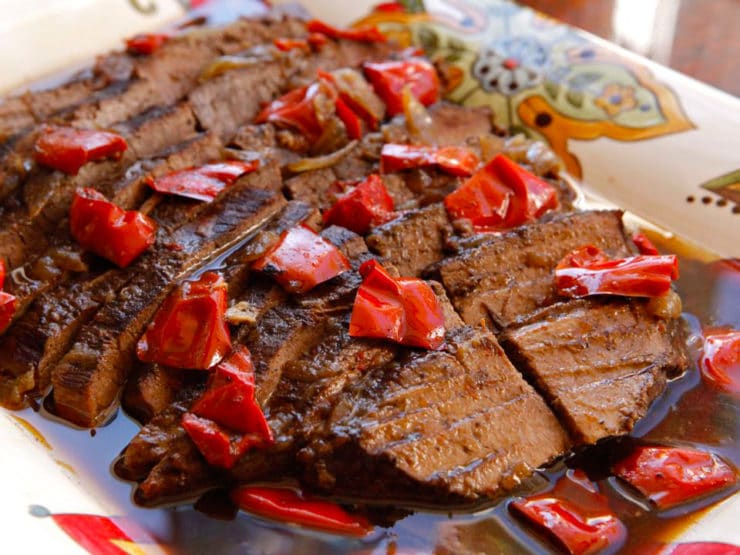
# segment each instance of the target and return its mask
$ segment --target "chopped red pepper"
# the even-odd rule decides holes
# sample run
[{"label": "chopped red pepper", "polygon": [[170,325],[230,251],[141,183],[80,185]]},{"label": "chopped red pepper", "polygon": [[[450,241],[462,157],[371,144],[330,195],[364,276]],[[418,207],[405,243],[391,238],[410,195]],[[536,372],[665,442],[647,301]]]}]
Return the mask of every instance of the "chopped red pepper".
[{"label": "chopped red pepper", "polygon": [[282,233],[277,243],[253,264],[253,269],[273,275],[285,290],[294,293],[305,293],[317,285],[326,281],[350,269],[348,261],[335,245],[328,242],[309,228],[304,226],[298,226]]},{"label": "chopped red pepper", "polygon": [[632,234],[632,240],[642,255],[658,255],[660,254],[658,250],[650,240],[644,233],[639,232]]},{"label": "chopped red pepper", "polygon": [[478,157],[468,149],[454,146],[440,147],[388,143],[383,145],[381,153],[381,172],[388,173],[406,169],[430,166],[435,166],[448,173],[458,176],[470,176],[475,171],[479,164]]},{"label": "chopped red pepper", "polygon": [[311,50],[308,40],[304,39],[277,38],[273,40],[273,45],[282,51],[289,51],[295,49],[300,49],[308,51]]},{"label": "chopped red pepper", "polygon": [[72,236],[87,250],[91,251],[123,268],[130,264],[156,241],[156,223],[149,217],[137,211],[126,211],[109,201],[100,193],[90,188],[81,188],[76,191],[71,205],[69,217]]},{"label": "chopped red pepper", "polygon": [[366,519],[358,515],[351,515],[337,504],[320,500],[316,500],[290,489],[248,486],[244,486],[233,490],[232,496],[233,501],[243,510],[268,518],[284,522],[292,523],[333,533],[362,537],[371,531],[372,527]]},{"label": "chopped red pepper", "polygon": [[214,272],[206,272],[196,280],[182,283],[165,300],[137,345],[137,352],[139,359],[145,362],[154,362],[178,368],[207,370],[217,363],[231,350],[230,334],[225,319],[227,304],[227,286],[222,276]]},{"label": "chopped red pepper", "polygon": [[432,64],[422,59],[408,59],[399,61],[371,62],[365,63],[363,67],[365,73],[376,92],[386,104],[389,114],[393,116],[403,112],[403,105],[402,94],[405,85],[410,85],[411,91],[418,100],[425,106],[433,104],[439,100],[440,83],[436,70]]},{"label": "chopped red pepper", "polygon": [[169,38],[168,34],[147,33],[139,34],[125,40],[127,51],[133,54],[146,55],[150,55],[162,46]]},{"label": "chopped red pepper", "polygon": [[76,175],[81,167],[89,162],[110,158],[118,159],[127,148],[126,140],[116,133],[85,129],[78,129],[70,127],[46,126],[41,132],[35,143],[35,158],[37,162],[44,165],[71,175]]},{"label": "chopped red pepper", "polygon": [[310,140],[315,141],[321,137],[326,123],[326,117],[329,113],[328,108],[324,114],[321,108],[331,106],[332,114],[337,94],[333,85],[325,79],[321,78],[310,85],[293,90],[267,105],[255,119],[255,123],[272,123],[277,126],[296,130]]},{"label": "chopped red pepper", "polygon": [[736,474],[729,466],[714,454],[703,451],[687,448],[641,446],[636,448],[632,454],[617,463],[613,468],[614,473],[634,487],[658,507],[664,509],[713,493],[736,482]]},{"label": "chopped red pepper", "polygon": [[607,500],[580,470],[570,470],[559,479],[554,488],[550,491],[512,502],[509,508],[515,513],[525,518],[536,527],[548,535],[566,551],[573,555],[585,555],[595,553],[608,547],[615,547],[626,539],[626,528],[610,509]]},{"label": "chopped red pepper", "polygon": [[257,445],[261,445],[261,441],[252,434],[242,435],[229,432],[212,420],[201,418],[192,413],[185,413],[182,418],[182,426],[210,465],[228,469],[233,467],[240,457],[250,448]]},{"label": "chopped red pepper", "polygon": [[341,97],[336,99],[336,113],[345,126],[349,138],[354,140],[362,138],[362,126],[360,118],[343,100]]},{"label": "chopped red pepper", "polygon": [[448,212],[453,219],[469,219],[477,231],[494,231],[512,228],[537,219],[548,210],[556,208],[558,204],[556,190],[550,184],[526,170],[500,153],[470,178],[458,189],[446,197],[444,202]]},{"label": "chopped red pepper", "polygon": [[3,291],[0,291],[0,334],[8,327],[11,322],[16,309],[17,301],[15,296]]},{"label": "chopped red pepper", "polygon": [[242,175],[256,171],[260,165],[258,160],[247,162],[234,160],[230,160],[172,172],[158,178],[148,177],[147,182],[151,188],[160,193],[171,194],[203,201],[209,202],[216,198],[220,192],[232,184]]},{"label": "chopped red pepper", "polygon": [[399,2],[384,2],[374,6],[372,11],[376,12],[393,13],[405,13],[405,6]]},{"label": "chopped red pepper", "polygon": [[364,235],[373,227],[389,221],[395,217],[393,200],[388,193],[379,175],[371,174],[353,188],[340,197],[334,205],[324,213],[323,217],[325,224],[340,225],[359,234]]},{"label": "chopped red pepper", "polygon": [[360,266],[360,272],[364,278],[354,302],[349,329],[350,336],[361,337],[386,338],[401,344],[429,349],[438,349],[443,346],[445,330],[443,313],[438,299],[429,285],[422,280],[414,278],[393,278],[376,260],[369,260]]},{"label": "chopped red pepper", "polygon": [[701,367],[703,376],[724,389],[740,394],[740,330],[726,330],[706,334],[703,346],[703,354],[701,358]]},{"label": "chopped red pepper", "polygon": [[577,297],[601,294],[644,297],[662,296],[670,291],[671,281],[678,278],[678,262],[675,255],[665,255],[657,256],[643,255],[611,260],[599,249],[592,245],[587,245],[568,254],[557,266],[555,272],[556,285],[559,293],[564,296]]},{"label": "chopped red pepper", "polygon": [[328,42],[329,38],[325,34],[318,32],[313,32],[308,35],[307,41],[312,48],[317,50]]},{"label": "chopped red pepper", "polygon": [[365,42],[385,42],[386,38],[376,26],[368,26],[346,29],[340,29],[330,25],[323,21],[314,19],[307,22],[307,28],[310,33],[320,33],[330,38],[351,40]]},{"label": "chopped red pepper", "polygon": [[0,258],[0,334],[9,326],[16,309],[16,297],[8,293],[2,291],[5,279],[6,269],[4,261]]},{"label": "chopped red pepper", "polygon": [[659,555],[740,555],[740,546],[723,543],[713,542],[693,542],[689,543],[683,543],[671,545],[670,547],[660,550]]},{"label": "chopped red pepper", "polygon": [[242,434],[255,434],[265,442],[271,443],[273,439],[271,430],[261,409],[254,396],[255,390],[254,370],[248,348],[239,345],[230,355],[215,367],[209,381],[208,388],[192,408],[192,412],[198,416],[212,420],[218,424]]}]

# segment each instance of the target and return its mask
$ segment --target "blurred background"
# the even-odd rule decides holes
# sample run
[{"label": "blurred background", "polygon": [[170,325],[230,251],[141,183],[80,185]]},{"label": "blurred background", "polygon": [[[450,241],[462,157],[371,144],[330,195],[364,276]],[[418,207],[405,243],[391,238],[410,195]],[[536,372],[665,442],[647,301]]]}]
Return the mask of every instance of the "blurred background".
[{"label": "blurred background", "polygon": [[740,0],[519,0],[520,4],[532,7],[565,22],[583,29],[732,94],[740,97]]}]

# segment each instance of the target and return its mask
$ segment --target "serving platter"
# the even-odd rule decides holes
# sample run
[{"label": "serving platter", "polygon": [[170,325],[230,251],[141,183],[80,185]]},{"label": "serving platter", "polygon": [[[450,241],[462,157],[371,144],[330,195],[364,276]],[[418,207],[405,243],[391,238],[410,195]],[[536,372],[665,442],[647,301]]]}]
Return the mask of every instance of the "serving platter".
[{"label": "serving platter", "polygon": [[[740,257],[740,100],[505,0],[427,1],[423,12],[411,1],[405,11],[370,11],[373,2],[354,2],[340,9],[330,1],[305,2],[311,13],[332,23],[344,25],[354,21],[375,25],[403,44],[423,46],[429,55],[445,58],[455,69],[447,97],[469,105],[488,104],[494,109],[497,124],[546,141],[562,157],[571,176],[587,184],[584,190],[590,201],[629,209],[631,219],[675,250],[705,259]],[[63,426],[44,413],[29,409],[15,413],[0,411],[0,444],[5,447],[0,463],[5,478],[0,513],[7,552],[34,552],[52,548],[58,553],[101,553],[224,552],[260,553],[427,552],[435,543],[448,545],[454,527],[485,521],[504,553],[546,549],[542,544],[525,544],[520,535],[507,529],[496,510],[447,521],[444,515],[423,512],[404,519],[389,531],[380,529],[363,540],[340,540],[328,535],[290,529],[243,516],[227,522],[207,517],[191,508],[150,510],[137,508],[130,502],[130,485],[112,478],[110,460],[136,432],[136,424],[121,413],[113,423],[92,433]],[[127,1],[64,0],[52,3],[37,1],[24,3],[0,28],[2,50],[3,72],[0,90],[11,91],[62,66],[77,67],[91,56],[120,44],[121,39],[137,31],[159,28],[184,15],[187,7],[173,0]],[[740,543],[736,522],[740,513],[740,496],[736,494],[676,530],[666,529],[661,540]],[[721,324],[740,326],[738,298],[725,298]],[[223,2],[223,14],[236,10],[259,13],[258,3]],[[70,42],[82,27],[87,30],[84,40]],[[733,422],[735,449],[739,440],[740,424]],[[516,68],[502,61],[516,59]],[[496,71],[482,72],[483,64]]]}]

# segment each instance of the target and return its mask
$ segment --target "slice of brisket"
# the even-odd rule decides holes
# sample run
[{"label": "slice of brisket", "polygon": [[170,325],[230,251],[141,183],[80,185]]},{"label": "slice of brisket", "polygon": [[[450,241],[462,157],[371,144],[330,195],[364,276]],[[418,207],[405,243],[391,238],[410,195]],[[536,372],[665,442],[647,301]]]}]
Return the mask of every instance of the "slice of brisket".
[{"label": "slice of brisket", "polygon": [[563,419],[575,439],[581,443],[594,443],[601,438],[628,433],[637,421],[644,416],[653,400],[663,391],[667,376],[682,372],[688,366],[682,320],[678,319],[664,320],[647,312],[645,300],[617,298],[612,300],[586,299],[554,305],[537,315],[533,322],[507,330],[501,336],[501,342],[517,365],[538,387]]},{"label": "slice of brisket", "polygon": [[446,259],[439,264],[436,270],[454,305],[466,323],[474,325],[484,320],[494,329],[501,329],[525,318],[532,312],[561,300],[555,289],[553,271],[558,262],[571,251],[588,244],[593,244],[614,257],[627,256],[630,252],[624,235],[620,211],[593,211],[560,215],[547,222],[528,225],[499,236],[492,236],[481,245],[464,251],[460,254]]},{"label": "slice of brisket", "polygon": [[410,503],[473,502],[484,497],[492,497],[516,486],[535,469],[563,453],[569,446],[567,435],[543,401],[515,370],[493,336],[483,329],[466,326],[448,332],[446,348],[442,351],[408,352],[396,362],[368,370],[348,385],[333,401],[331,411],[301,453],[305,480],[315,488],[337,495],[377,502],[390,501]]},{"label": "slice of brisket", "polygon": [[176,230],[168,237],[159,237],[156,245],[127,269],[132,278],[114,299],[101,308],[92,320],[82,327],[73,346],[52,372],[52,378],[55,409],[63,417],[82,426],[93,426],[100,422],[115,401],[135,357],[135,345],[146,325],[177,280],[183,279],[200,263],[256,229],[281,209],[285,202],[283,197],[269,190],[270,184],[281,182],[277,166],[265,166],[257,172],[239,180],[224,192],[221,198],[210,204],[198,218]]}]

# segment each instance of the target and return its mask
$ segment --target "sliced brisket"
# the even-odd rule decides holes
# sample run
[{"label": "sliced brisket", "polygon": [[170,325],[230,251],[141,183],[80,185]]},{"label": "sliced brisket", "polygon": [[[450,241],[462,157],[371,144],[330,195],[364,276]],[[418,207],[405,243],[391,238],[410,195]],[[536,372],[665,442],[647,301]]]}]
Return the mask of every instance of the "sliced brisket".
[{"label": "sliced brisket", "polygon": [[595,211],[574,213],[555,217],[552,221],[525,226],[499,236],[492,236],[481,245],[444,260],[438,266],[438,274],[454,305],[466,323],[474,325],[485,319],[494,329],[501,329],[525,318],[532,312],[561,300],[555,289],[553,275],[554,267],[568,252],[588,244],[593,244],[612,256],[625,256],[630,253],[623,231],[620,211]]},{"label": "sliced brisket", "polygon": [[535,469],[563,453],[569,446],[567,435],[543,401],[515,370],[492,335],[483,329],[465,326],[449,332],[445,349],[441,351],[408,352],[396,362],[368,370],[346,386],[333,402],[330,413],[301,455],[305,470],[304,479],[314,487],[338,495],[378,502],[389,501],[412,503],[471,502],[483,497],[492,497],[516,486]]},{"label": "sliced brisket", "polygon": [[519,368],[525,372],[545,395],[577,440],[582,443],[594,443],[601,438],[628,433],[637,421],[644,416],[653,400],[663,391],[667,376],[682,372],[688,365],[682,321],[678,319],[664,320],[648,313],[645,300],[617,298],[613,300],[587,299],[554,305],[537,315],[533,322],[505,331],[501,337],[502,343]]}]

